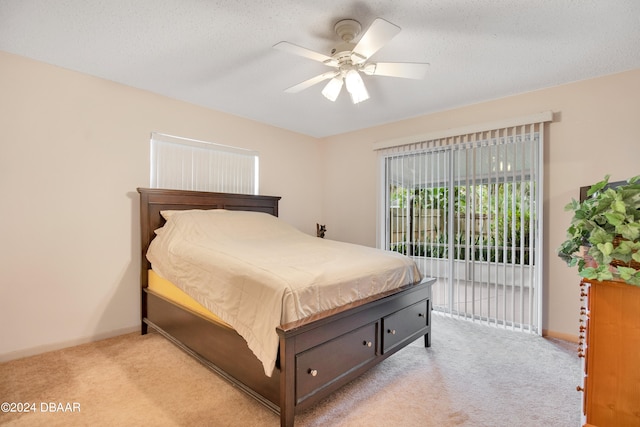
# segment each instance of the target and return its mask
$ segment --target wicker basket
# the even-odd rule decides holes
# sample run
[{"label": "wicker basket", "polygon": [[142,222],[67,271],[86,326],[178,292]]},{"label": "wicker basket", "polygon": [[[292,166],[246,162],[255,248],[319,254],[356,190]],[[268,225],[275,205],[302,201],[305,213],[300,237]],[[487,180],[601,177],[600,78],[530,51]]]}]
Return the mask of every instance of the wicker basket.
[{"label": "wicker basket", "polygon": [[[616,267],[622,266],[625,267],[629,267],[634,269],[636,270],[640,270],[640,263],[634,260],[630,260],[629,262],[625,263],[619,260],[614,260],[609,264]],[[623,237],[619,235],[614,238],[614,239],[612,243],[614,247],[617,247],[620,243],[622,241],[627,239],[621,238]]]}]

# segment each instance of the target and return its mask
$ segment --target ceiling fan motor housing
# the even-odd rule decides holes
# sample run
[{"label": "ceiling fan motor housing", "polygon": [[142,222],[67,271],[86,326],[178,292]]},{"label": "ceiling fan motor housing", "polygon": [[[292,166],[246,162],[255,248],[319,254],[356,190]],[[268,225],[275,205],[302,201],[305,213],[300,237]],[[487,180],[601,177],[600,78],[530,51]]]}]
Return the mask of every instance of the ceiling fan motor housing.
[{"label": "ceiling fan motor housing", "polygon": [[334,27],[335,33],[344,41],[331,50],[331,57],[338,62],[339,68],[343,75],[349,70],[353,68],[353,59],[352,57],[353,51],[356,45],[352,42],[360,33],[362,28],[360,23],[358,21],[351,19],[345,19],[337,22]]},{"label": "ceiling fan motor housing", "polygon": [[337,22],[334,27],[334,30],[341,39],[346,42],[351,42],[360,34],[361,30],[361,25],[358,21],[351,19],[345,19]]},{"label": "ceiling fan motor housing", "polygon": [[350,58],[353,50],[356,44],[350,43],[342,43],[332,49],[331,52],[332,57],[339,62],[345,58]]}]

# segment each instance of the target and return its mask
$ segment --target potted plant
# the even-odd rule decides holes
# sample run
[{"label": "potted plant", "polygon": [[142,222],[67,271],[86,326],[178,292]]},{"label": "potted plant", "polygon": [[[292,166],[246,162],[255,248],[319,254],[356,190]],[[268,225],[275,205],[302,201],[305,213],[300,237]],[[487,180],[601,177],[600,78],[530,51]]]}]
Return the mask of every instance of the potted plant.
[{"label": "potted plant", "polygon": [[603,180],[591,186],[585,199],[581,202],[574,200],[564,208],[568,211],[573,211],[574,215],[567,231],[567,237],[558,250],[558,256],[572,267],[577,266],[580,276],[594,280],[616,280],[640,287],[640,175],[618,185],[609,185],[609,174]]}]

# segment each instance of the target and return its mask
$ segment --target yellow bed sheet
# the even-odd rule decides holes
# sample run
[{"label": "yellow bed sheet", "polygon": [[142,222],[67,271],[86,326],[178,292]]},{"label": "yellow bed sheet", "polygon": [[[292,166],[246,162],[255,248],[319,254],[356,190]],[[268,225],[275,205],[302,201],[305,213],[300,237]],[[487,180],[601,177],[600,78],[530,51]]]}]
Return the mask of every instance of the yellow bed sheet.
[{"label": "yellow bed sheet", "polygon": [[165,298],[212,321],[231,328],[232,327],[203,306],[194,299],[173,284],[168,280],[164,279],[152,270],[148,270],[148,288],[156,294]]}]

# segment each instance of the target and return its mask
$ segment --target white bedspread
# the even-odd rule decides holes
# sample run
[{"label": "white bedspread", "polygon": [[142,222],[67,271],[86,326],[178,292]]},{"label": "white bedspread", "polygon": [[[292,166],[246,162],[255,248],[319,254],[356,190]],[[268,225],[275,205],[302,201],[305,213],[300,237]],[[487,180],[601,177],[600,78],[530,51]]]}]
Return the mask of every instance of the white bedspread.
[{"label": "white bedspread", "polygon": [[270,376],[275,366],[279,343],[276,327],[281,324],[301,319],[318,312],[337,307],[382,292],[420,281],[421,275],[413,261],[400,254],[357,245],[317,238],[303,233],[274,216],[263,213],[217,209],[213,210],[168,211],[162,213],[167,219],[165,226],[158,230],[148,250],[147,257],[156,273],[172,282],[233,327],[247,342],[249,347],[263,364],[266,375]]}]

